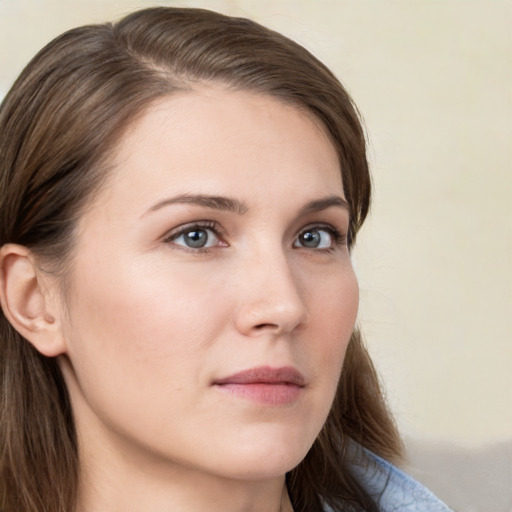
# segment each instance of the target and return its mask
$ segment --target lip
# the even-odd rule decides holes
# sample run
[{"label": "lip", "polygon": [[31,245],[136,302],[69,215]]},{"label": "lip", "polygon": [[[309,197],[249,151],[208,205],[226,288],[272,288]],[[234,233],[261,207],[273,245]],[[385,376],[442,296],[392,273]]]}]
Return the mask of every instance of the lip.
[{"label": "lip", "polygon": [[298,400],[302,394],[306,384],[304,377],[299,371],[292,367],[286,367],[274,368],[267,366],[262,366],[236,373],[226,377],[218,379],[213,382],[213,386],[234,396],[261,404],[275,406],[292,404]]}]

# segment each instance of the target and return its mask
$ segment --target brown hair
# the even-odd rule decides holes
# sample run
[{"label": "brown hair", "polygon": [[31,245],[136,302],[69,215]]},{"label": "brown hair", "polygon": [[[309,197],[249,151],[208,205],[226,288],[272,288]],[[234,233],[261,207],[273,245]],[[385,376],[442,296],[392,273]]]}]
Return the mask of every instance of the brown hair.
[{"label": "brown hair", "polygon": [[[351,246],[369,210],[371,186],[362,127],[351,99],[334,75],[305,49],[285,37],[248,20],[197,9],[152,8],[133,13],[117,23],[80,27],[58,37],[35,56],[18,78],[0,109],[0,245],[11,242],[26,246],[65,278],[65,265],[72,255],[75,223],[91,195],[101,186],[108,174],[108,155],[125,130],[154,100],[178,90],[192,90],[197,82],[216,82],[237,90],[244,89],[268,95],[312,112],[326,128],[339,155],[345,195],[351,210],[349,242]],[[56,359],[42,356],[10,326],[4,315],[0,313],[0,505],[5,512],[68,512],[74,509],[79,467],[76,436],[68,393]],[[351,338],[337,395],[327,422],[304,461],[286,476],[290,495],[295,511],[319,511],[325,502],[337,510],[379,510],[350,469],[347,452],[351,440],[389,460],[398,457],[402,448],[393,420],[387,411],[374,369],[357,331]]]}]

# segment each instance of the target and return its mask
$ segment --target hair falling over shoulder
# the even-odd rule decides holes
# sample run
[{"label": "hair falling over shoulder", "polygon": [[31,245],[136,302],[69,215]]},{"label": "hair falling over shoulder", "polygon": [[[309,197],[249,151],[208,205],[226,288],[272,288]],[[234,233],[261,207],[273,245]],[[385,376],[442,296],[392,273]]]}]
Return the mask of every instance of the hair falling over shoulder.
[{"label": "hair falling over shoulder", "polygon": [[[254,91],[309,110],[326,128],[339,156],[345,195],[351,211],[349,241],[351,247],[370,207],[371,182],[367,164],[365,137],[358,114],[348,94],[333,74],[304,48],[285,37],[251,21],[199,9],[153,8],[133,13],[116,23],[84,26],[61,35],[40,51],[22,72],[0,107],[0,244],[16,243],[27,247],[65,280],[66,266],[72,252],[76,220],[108,175],[108,154],[130,124],[155,100],[192,87],[199,82],[217,82],[234,89]],[[0,312],[0,509],[6,512],[69,512],[74,510],[79,476],[79,458],[72,409],[57,358],[41,356],[9,323]],[[324,428],[305,459],[286,476],[294,511],[319,511],[326,502],[336,511],[351,504],[354,510],[377,511],[376,505],[350,472],[348,446],[352,441],[389,460],[401,456],[401,441],[380,390],[378,378],[358,332],[351,337],[335,401]]]}]

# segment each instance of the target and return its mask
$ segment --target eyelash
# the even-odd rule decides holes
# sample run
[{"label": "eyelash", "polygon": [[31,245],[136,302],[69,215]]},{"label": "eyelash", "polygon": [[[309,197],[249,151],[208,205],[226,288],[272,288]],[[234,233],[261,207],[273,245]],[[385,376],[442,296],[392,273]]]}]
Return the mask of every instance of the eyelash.
[{"label": "eyelash", "polygon": [[[309,249],[313,251],[328,253],[334,251],[336,248],[348,245],[347,244],[348,238],[346,234],[337,229],[331,225],[325,224],[313,224],[305,227],[297,234],[296,239],[303,234],[309,231],[315,230],[324,231],[328,232],[332,239],[332,244],[330,247],[321,249]],[[305,250],[309,248],[304,247]]]},{"label": "eyelash", "polygon": [[[332,245],[327,248],[316,249],[299,246],[297,248],[294,241],[293,247],[299,249],[304,249],[321,253],[328,253],[333,251],[338,247],[347,245],[348,238],[346,234],[335,228],[331,225],[323,224],[312,224],[300,230],[295,237],[295,241],[303,234],[309,231],[316,230],[328,232],[332,239]],[[163,242],[167,244],[171,244],[181,236],[186,234],[194,230],[211,230],[217,238],[224,244],[223,247],[227,247],[229,244],[222,240],[222,231],[217,223],[212,221],[198,221],[181,226],[164,236]],[[193,248],[182,245],[174,244],[179,246],[183,250],[196,254],[209,252],[216,247]]]},{"label": "eyelash", "polygon": [[[171,244],[181,236],[186,234],[194,230],[209,230],[213,232],[217,238],[219,238],[222,242],[222,235],[221,230],[217,223],[210,221],[197,221],[179,227],[167,234],[163,240],[164,243]],[[183,250],[193,253],[205,253],[210,251],[213,247],[196,248],[188,247],[181,245],[175,244]],[[225,241],[226,246],[228,245]]]}]

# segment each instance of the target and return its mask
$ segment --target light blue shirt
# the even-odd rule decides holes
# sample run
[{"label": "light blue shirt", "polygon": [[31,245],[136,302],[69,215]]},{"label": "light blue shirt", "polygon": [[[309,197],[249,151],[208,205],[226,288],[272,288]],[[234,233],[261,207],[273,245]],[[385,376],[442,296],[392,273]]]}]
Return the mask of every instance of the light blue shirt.
[{"label": "light blue shirt", "polygon": [[[370,462],[366,467],[353,465],[355,475],[380,508],[381,512],[453,512],[424,486],[393,465],[369,451],[365,450]],[[325,512],[332,512],[331,508],[326,505]]]}]

